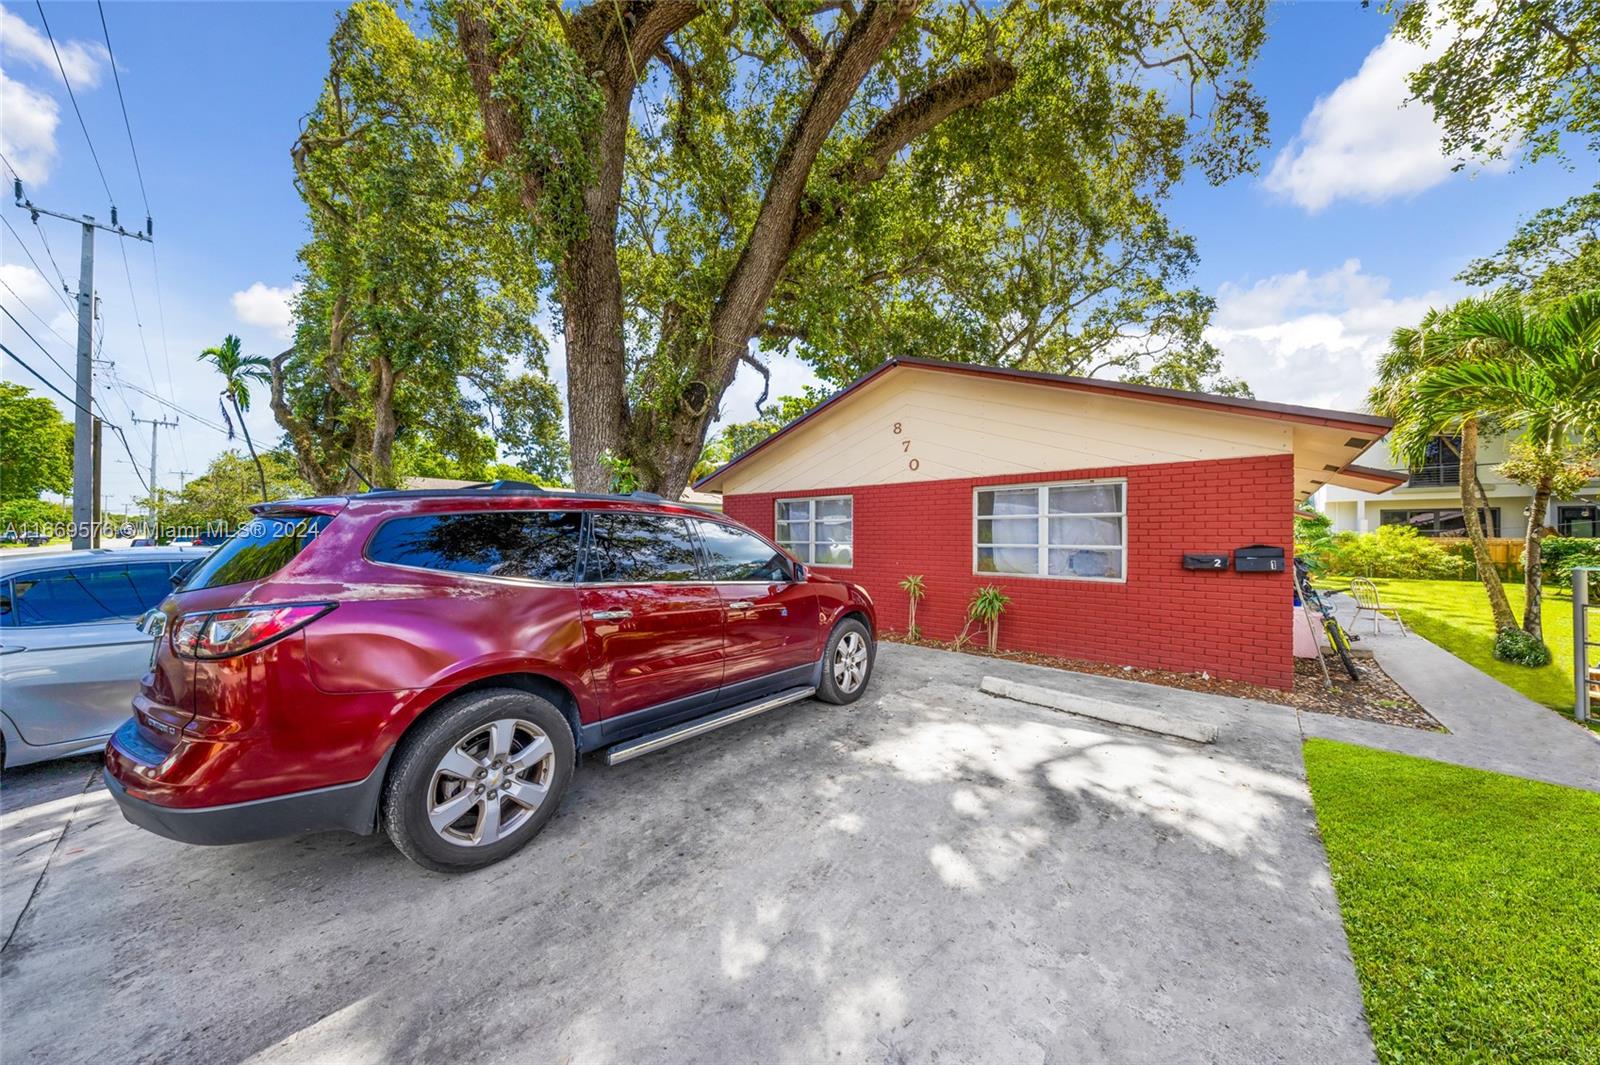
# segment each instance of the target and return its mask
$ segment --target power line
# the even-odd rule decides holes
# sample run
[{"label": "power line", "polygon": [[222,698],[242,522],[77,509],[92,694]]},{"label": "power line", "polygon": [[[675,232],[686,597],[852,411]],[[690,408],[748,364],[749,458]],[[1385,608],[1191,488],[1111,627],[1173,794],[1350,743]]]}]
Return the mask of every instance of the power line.
[{"label": "power line", "polygon": [[[159,336],[160,334],[164,364],[167,372],[168,394],[170,399],[176,404],[175,388],[164,316],[164,304],[160,279],[158,262],[155,245],[152,240],[149,245],[152,262],[152,273],[157,303]],[[179,433],[178,440],[179,453],[187,466],[188,460],[184,436]]]},{"label": "power line", "polygon": [[[141,347],[149,376],[153,387],[158,385],[153,369],[134,290],[125,244],[119,241],[118,246],[123,259],[131,306]],[[169,378],[169,390],[171,385]]]},{"label": "power line", "polygon": [[141,485],[149,495],[150,490],[133,454],[121,427],[88,409],[83,407],[37,372],[24,360],[4,344],[0,342],[0,350],[15,361],[47,387],[76,409],[83,411],[93,417],[99,417],[103,425],[112,429],[121,441]]},{"label": "power line", "polygon": [[[149,218],[152,213],[142,172],[128,110],[120,79],[103,4],[96,0],[108,56],[142,200],[147,216],[147,230],[151,228]],[[164,317],[164,301],[161,288],[157,253],[153,241],[150,245],[153,283],[156,295],[158,314],[158,325],[167,380],[167,396],[175,403],[175,384]],[[179,451],[187,462],[185,442],[181,434],[178,438]],[[136,305],[135,315],[140,331],[141,347],[146,344]],[[144,354],[149,365],[149,355],[147,347]],[[129,284],[132,299],[132,285],[130,272]],[[127,270],[126,255],[124,249],[125,271]],[[154,385],[155,379],[152,370],[151,378]]]},{"label": "power line", "polygon": [[68,371],[42,343],[12,314],[10,310],[0,306],[0,312],[4,313],[16,326],[59,370],[70,379],[75,375]]},{"label": "power line", "polygon": [[41,2],[36,0],[36,7],[47,35],[70,100],[87,143],[96,168],[110,203],[114,205],[115,201],[80,109],[75,94],[68,78]]},{"label": "power line", "polygon": [[[48,283],[48,277],[40,266],[30,250],[24,242],[17,231],[4,216],[0,216],[0,222],[4,223],[6,229],[11,232],[16,243],[22,249],[33,266],[36,273]],[[64,290],[53,290],[53,291],[66,309],[71,313],[75,313],[75,309],[67,301],[64,294]],[[64,279],[62,279],[63,287],[65,284]],[[57,273],[59,278],[59,267]]]},{"label": "power line", "polygon": [[64,344],[72,343],[63,337],[35,310],[0,276],[0,284],[25,309],[48,331]]},{"label": "power line", "polygon": [[122,89],[102,3],[96,0],[106,45],[109,64],[111,68],[122,113],[141,194],[147,215],[150,215],[150,208],[127,109]]},{"label": "power line", "polygon": [[83,407],[71,397],[51,383],[37,371],[0,341],[0,350],[9,356],[42,383],[75,408],[89,414],[93,417],[97,416],[93,411]]},{"label": "power line", "polygon": [[201,425],[226,436],[227,430],[217,423],[197,414],[192,410],[170,401],[157,394],[121,377],[116,372],[115,364],[110,367],[112,378],[118,385],[132,390],[176,412],[184,415]]}]

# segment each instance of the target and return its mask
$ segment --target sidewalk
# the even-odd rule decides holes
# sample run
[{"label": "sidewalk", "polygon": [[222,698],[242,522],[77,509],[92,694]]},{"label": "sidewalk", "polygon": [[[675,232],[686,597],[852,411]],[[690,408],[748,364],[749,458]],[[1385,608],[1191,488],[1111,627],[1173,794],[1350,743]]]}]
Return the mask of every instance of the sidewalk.
[{"label": "sidewalk", "polygon": [[[1383,636],[1371,634],[1369,622],[1362,621],[1357,647],[1373,652],[1379,665],[1449,731],[1447,735],[1311,713],[1300,713],[1302,733],[1593,791],[1600,791],[1600,736],[1536,703],[1418,635],[1400,636],[1391,623],[1385,623]],[[1341,622],[1348,627],[1354,604],[1342,596],[1336,601]]]}]

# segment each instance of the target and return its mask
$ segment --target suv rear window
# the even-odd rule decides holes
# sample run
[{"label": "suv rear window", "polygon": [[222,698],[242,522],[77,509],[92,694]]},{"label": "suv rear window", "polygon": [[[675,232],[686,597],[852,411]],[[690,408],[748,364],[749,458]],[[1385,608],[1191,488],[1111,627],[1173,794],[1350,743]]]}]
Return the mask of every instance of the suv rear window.
[{"label": "suv rear window", "polygon": [[329,515],[311,514],[274,514],[251,519],[225,543],[204,559],[189,577],[181,590],[188,591],[233,584],[259,581],[277,572],[301,552],[333,518]]},{"label": "suv rear window", "polygon": [[438,570],[557,582],[572,582],[576,572],[581,512],[541,511],[494,511],[420,516],[390,520],[380,527],[368,547],[367,556],[371,561]]}]

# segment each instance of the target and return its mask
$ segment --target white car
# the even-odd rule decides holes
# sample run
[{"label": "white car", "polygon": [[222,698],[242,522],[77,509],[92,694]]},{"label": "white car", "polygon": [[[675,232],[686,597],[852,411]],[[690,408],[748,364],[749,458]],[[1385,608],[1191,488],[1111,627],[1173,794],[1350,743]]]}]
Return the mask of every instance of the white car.
[{"label": "white car", "polygon": [[91,751],[103,747],[110,734],[128,717],[130,702],[149,663],[152,640],[139,627],[140,618],[172,592],[174,574],[208,555],[209,549],[163,548],[135,550],[81,550],[0,559],[0,764],[7,768]]}]

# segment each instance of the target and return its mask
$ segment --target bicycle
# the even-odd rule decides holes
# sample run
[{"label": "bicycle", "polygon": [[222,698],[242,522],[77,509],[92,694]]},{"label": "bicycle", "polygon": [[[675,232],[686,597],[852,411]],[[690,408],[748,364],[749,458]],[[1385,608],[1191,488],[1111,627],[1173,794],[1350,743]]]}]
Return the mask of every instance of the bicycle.
[{"label": "bicycle", "polygon": [[1351,638],[1338,622],[1333,608],[1310,583],[1309,575],[1297,575],[1298,589],[1303,603],[1315,609],[1321,617],[1324,630],[1330,645],[1334,649],[1347,672],[1353,681],[1360,682],[1361,675],[1350,653]]}]

